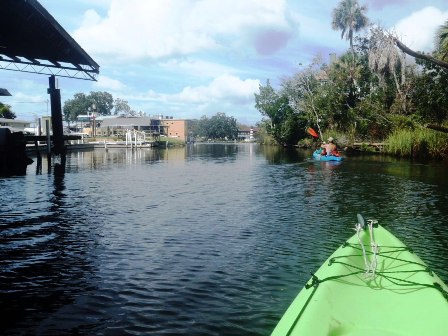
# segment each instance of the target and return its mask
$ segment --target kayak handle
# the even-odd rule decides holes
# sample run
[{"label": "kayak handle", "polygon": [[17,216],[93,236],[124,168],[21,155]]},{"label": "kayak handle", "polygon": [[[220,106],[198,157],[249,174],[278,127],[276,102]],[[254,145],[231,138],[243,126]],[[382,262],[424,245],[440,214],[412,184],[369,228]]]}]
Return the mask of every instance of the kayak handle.
[{"label": "kayak handle", "polygon": [[366,224],[364,219],[362,215],[358,213],[357,215],[358,223],[359,224],[360,224],[362,229],[365,229],[366,228]]}]

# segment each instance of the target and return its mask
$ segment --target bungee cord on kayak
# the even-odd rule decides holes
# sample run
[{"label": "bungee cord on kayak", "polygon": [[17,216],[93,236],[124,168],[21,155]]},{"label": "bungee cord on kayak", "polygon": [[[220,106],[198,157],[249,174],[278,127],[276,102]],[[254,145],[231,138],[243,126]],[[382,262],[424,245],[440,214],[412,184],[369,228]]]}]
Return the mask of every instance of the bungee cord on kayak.
[{"label": "bungee cord on kayak", "polygon": [[377,243],[376,243],[374,239],[373,228],[375,224],[379,224],[377,220],[368,220],[367,226],[369,230],[370,238],[370,245],[373,255],[369,263],[366,250],[360,236],[361,231],[365,229],[365,222],[363,217],[358,213],[358,222],[355,227],[356,234],[360,245],[362,249],[366,270],[365,271],[365,278],[375,278],[375,274],[377,266],[377,255],[379,251],[379,247]]},{"label": "bungee cord on kayak", "polygon": [[[340,330],[355,331],[382,334],[386,331],[396,332],[398,327],[402,335],[416,335],[427,334],[443,336],[448,327],[446,316],[448,312],[448,289],[432,270],[404,244],[374,220],[366,220],[359,214],[355,229],[356,233],[338,248],[312,276],[285,313],[272,335],[327,335]],[[379,329],[376,323],[369,317],[372,304],[381,304],[382,309],[377,312],[377,318],[384,322]],[[418,318],[410,317],[407,311],[429,322],[423,325]],[[345,313],[353,307],[356,307],[356,315]],[[397,305],[407,306],[406,311],[397,310]]]}]

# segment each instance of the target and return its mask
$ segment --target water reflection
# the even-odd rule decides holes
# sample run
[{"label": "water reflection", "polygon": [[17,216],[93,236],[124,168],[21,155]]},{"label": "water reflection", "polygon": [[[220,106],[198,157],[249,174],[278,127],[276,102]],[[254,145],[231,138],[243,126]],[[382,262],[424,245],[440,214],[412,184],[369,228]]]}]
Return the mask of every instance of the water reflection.
[{"label": "water reflection", "polygon": [[[32,186],[19,187],[26,181],[22,179],[16,190],[13,185],[7,184],[3,189],[14,194],[4,194],[2,199],[11,205],[15,212],[6,211],[1,212],[2,226],[0,252],[0,290],[1,304],[0,313],[3,317],[0,330],[3,334],[19,334],[40,333],[36,326],[36,321],[43,321],[53,312],[74,300],[82,292],[92,286],[87,279],[93,274],[90,255],[95,254],[94,244],[95,237],[78,226],[76,221],[66,203],[65,168],[65,158],[61,157],[59,162],[54,163],[52,176],[50,165],[48,169],[48,177],[41,175],[41,166],[37,170],[37,178],[32,181]],[[51,326],[44,328],[43,334],[51,334]],[[48,178],[53,180],[53,184],[47,184]]]},{"label": "water reflection", "polygon": [[276,146],[263,146],[259,147],[261,152],[269,163],[275,164],[292,163],[303,161],[309,158],[308,151],[298,150],[294,148],[283,148]]}]

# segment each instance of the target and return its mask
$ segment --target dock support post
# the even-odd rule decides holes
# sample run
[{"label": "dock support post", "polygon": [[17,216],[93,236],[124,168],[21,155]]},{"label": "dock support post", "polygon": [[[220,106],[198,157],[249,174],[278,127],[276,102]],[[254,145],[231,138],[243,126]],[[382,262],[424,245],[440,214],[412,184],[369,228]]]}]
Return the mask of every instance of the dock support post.
[{"label": "dock support post", "polygon": [[50,155],[51,153],[51,138],[50,131],[49,120],[46,120],[45,123],[46,123],[45,128],[47,140],[47,155]]},{"label": "dock support post", "polygon": [[[41,118],[38,118],[38,126],[37,135],[40,136],[42,135],[42,125]],[[40,144],[38,140],[37,143],[38,146]]]},{"label": "dock support post", "polygon": [[38,157],[38,159],[41,155],[39,149],[39,143],[36,139],[34,142],[34,144],[36,152],[36,157]]},{"label": "dock support post", "polygon": [[63,136],[62,110],[61,105],[61,99],[60,90],[56,88],[56,83],[55,76],[53,75],[49,77],[49,88],[47,91],[50,95],[51,111],[51,115],[53,135],[53,150],[56,155],[61,154],[65,152]]}]

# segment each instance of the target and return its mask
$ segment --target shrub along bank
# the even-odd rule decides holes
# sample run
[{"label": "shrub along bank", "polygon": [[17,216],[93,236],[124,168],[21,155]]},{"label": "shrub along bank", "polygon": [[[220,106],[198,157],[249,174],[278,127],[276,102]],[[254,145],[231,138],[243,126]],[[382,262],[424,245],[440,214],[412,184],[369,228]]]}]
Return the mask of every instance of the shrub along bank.
[{"label": "shrub along bank", "polygon": [[387,139],[385,149],[387,153],[402,157],[421,159],[437,159],[448,160],[448,134],[446,134],[429,129],[421,128],[414,130],[398,130],[392,133]]}]

